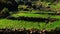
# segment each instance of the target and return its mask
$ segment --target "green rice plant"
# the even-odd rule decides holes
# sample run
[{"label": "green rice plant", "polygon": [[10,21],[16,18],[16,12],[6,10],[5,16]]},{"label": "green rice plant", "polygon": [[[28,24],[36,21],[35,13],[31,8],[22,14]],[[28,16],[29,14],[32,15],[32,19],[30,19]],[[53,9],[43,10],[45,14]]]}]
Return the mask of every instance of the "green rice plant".
[{"label": "green rice plant", "polygon": [[57,21],[53,22],[52,22],[46,25],[46,30],[49,30],[54,29],[58,27],[60,27],[60,20]]},{"label": "green rice plant", "polygon": [[28,13],[26,14],[22,13],[19,13],[11,15],[14,17],[18,17],[22,16],[27,17],[38,17],[47,18],[48,16],[49,15],[39,14],[32,14]]},{"label": "green rice plant", "polygon": [[49,30],[54,29],[58,27],[60,27],[60,19],[59,21],[51,22],[50,22],[47,24],[43,22],[34,22],[21,20],[12,20],[4,19],[0,19],[0,28],[15,28],[19,29],[20,28],[24,28],[29,29],[34,28],[42,30],[43,29]]},{"label": "green rice plant", "polygon": [[51,18],[55,18],[60,19],[60,15],[51,15],[50,19]]}]

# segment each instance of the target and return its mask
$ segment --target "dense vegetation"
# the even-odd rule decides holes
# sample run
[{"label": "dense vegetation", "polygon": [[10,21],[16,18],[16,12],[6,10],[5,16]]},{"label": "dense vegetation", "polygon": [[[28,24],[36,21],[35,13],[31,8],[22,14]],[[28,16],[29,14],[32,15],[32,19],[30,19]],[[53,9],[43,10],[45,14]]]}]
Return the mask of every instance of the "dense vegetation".
[{"label": "dense vegetation", "polygon": [[46,30],[48,31],[55,30],[57,27],[59,30],[60,26],[60,0],[0,0],[0,29],[8,28],[11,29],[11,28],[16,29],[24,28],[27,29],[33,29]]}]

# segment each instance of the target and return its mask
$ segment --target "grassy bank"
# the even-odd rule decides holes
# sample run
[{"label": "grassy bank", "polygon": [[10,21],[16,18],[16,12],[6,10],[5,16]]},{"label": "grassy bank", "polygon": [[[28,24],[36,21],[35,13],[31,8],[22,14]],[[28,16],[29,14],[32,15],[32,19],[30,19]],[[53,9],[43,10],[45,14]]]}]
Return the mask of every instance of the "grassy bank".
[{"label": "grassy bank", "polygon": [[11,15],[14,17],[18,17],[22,16],[27,17],[37,17],[48,18],[48,17],[60,19],[60,15],[54,15],[42,14],[35,14],[25,13],[27,14],[23,13],[19,13]]},{"label": "grassy bank", "polygon": [[29,29],[34,28],[42,30],[43,29],[49,30],[54,29],[58,27],[60,27],[60,21],[57,21],[50,23],[47,24],[43,22],[33,22],[20,20],[19,21],[17,20],[12,20],[4,19],[0,19],[0,28],[15,28],[19,29],[20,28],[24,28]]}]

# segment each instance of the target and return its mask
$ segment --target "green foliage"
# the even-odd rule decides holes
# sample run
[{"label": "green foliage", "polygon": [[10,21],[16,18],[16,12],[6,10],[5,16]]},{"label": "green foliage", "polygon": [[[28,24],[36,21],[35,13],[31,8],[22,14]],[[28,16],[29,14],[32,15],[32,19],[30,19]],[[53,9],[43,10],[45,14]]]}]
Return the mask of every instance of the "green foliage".
[{"label": "green foliage", "polygon": [[19,20],[12,20],[4,19],[0,19],[0,28],[15,28],[19,29],[20,28],[24,28],[29,29],[34,28],[42,30],[43,29],[49,30],[54,29],[58,27],[60,27],[60,20],[58,21],[53,22],[49,23],[46,25],[46,23],[42,22],[33,22],[21,20],[17,21]]},{"label": "green foliage", "polygon": [[[28,29],[35,28],[39,29],[43,29],[43,27],[45,24],[46,23],[40,22],[39,25],[41,26],[38,26],[38,22],[33,22],[20,20],[19,21],[17,20],[11,20],[5,19],[1,19],[0,22],[0,28],[23,28],[21,27]],[[40,23],[41,23],[41,24],[40,25]],[[43,25],[43,26],[42,26],[42,25]]]},{"label": "green foliage", "polygon": [[[34,14],[26,13],[28,14],[20,13],[16,13],[18,14],[14,14],[11,16],[17,17],[21,16],[28,17],[37,17],[47,18],[48,17],[48,15],[38,14]],[[47,16],[47,17],[46,17],[46,16]]]},{"label": "green foliage", "polygon": [[49,2],[54,2],[56,0],[43,0]]},{"label": "green foliage", "polygon": [[0,13],[1,16],[5,13],[10,11],[6,8],[4,8]]},{"label": "green foliage", "polygon": [[6,8],[5,8],[1,11],[4,12],[8,12],[10,11]]},{"label": "green foliage", "polygon": [[[57,4],[53,5],[55,0],[39,0],[37,1],[31,2],[31,4],[32,4],[31,8],[26,8],[30,6],[23,4],[24,5],[20,5],[22,4],[18,5],[18,10],[20,11],[16,12],[18,13],[12,14],[12,12],[10,12],[11,14],[11,16],[16,17],[24,16],[25,17],[34,17],[32,18],[36,17],[39,18],[37,17],[48,18],[50,16],[50,18],[55,18],[60,19],[60,16],[60,15],[53,15],[49,16],[51,15],[45,14],[33,14],[36,13],[40,13],[40,11],[47,13],[46,12],[48,11],[49,12],[48,10],[46,11],[45,9],[49,9],[45,7],[50,7],[51,11],[50,12],[53,11],[60,11],[60,3],[55,3]],[[0,19],[0,28],[23,28],[21,27],[28,29],[34,28],[39,29],[44,29],[49,30],[54,29],[58,27],[60,27],[60,20],[59,21],[51,22],[49,22],[46,26],[46,23],[44,22],[35,22],[31,21],[33,22],[29,21],[19,20],[12,20],[4,19]],[[37,5],[35,6],[41,8],[38,6],[42,5],[44,7],[40,10],[39,8],[39,10],[35,9],[36,10],[32,9],[33,7],[32,8],[33,5]],[[4,11],[4,13],[7,12],[9,13],[9,10],[6,8],[4,8],[0,13],[1,16],[3,13]],[[24,9],[27,9],[30,11],[24,11]],[[23,9],[21,9],[22,7]],[[24,0],[22,0],[22,1],[23,1]],[[30,3],[30,0],[29,1]],[[42,1],[42,2],[41,3],[41,1]],[[49,4],[50,4],[50,5],[49,6]],[[45,11],[43,11],[43,10],[44,10]],[[4,15],[3,14],[3,16],[4,16]]]},{"label": "green foliage", "polygon": [[56,11],[60,11],[60,3],[58,3],[54,5],[49,6],[52,8],[52,10]]},{"label": "green foliage", "polygon": [[46,30],[52,30],[50,29],[54,30],[55,28],[59,28],[60,26],[60,20],[53,22],[46,25]]}]

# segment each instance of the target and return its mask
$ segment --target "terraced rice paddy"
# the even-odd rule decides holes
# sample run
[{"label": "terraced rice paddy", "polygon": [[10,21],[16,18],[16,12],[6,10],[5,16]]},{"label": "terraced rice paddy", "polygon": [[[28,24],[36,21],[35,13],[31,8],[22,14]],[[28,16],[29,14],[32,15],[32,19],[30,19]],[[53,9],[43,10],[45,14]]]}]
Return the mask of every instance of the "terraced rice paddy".
[{"label": "terraced rice paddy", "polygon": [[40,23],[36,22],[32,22],[20,20],[21,21],[15,20],[11,20],[5,19],[1,19],[0,22],[0,28],[18,28],[16,29],[20,28],[24,28],[29,29],[33,28],[40,29],[47,29],[48,30],[57,28],[55,27],[60,27],[60,21],[58,21],[50,23],[47,24],[43,22],[38,22]]},{"label": "terraced rice paddy", "polygon": [[51,18],[55,18],[60,19],[60,15],[54,15],[42,14],[30,14],[26,13],[28,14],[19,13],[18,14],[14,14],[11,16],[18,17],[22,16],[27,17],[39,17],[46,18],[50,17]]},{"label": "terraced rice paddy", "polygon": [[[34,28],[42,30],[44,29],[49,30],[54,29],[58,27],[60,27],[60,20],[54,22],[50,22],[47,24],[44,22],[36,22],[30,21],[18,20],[14,20],[4,19],[0,19],[0,28],[15,28],[19,29],[20,28],[24,28],[29,29]],[[46,14],[42,15],[44,14],[26,14],[20,13],[22,14],[14,14],[11,16],[18,17],[22,16],[27,17],[37,17],[48,18],[49,15],[44,15]],[[56,15],[58,16],[53,16],[52,14],[51,18],[57,18],[57,20],[60,16]]]}]

